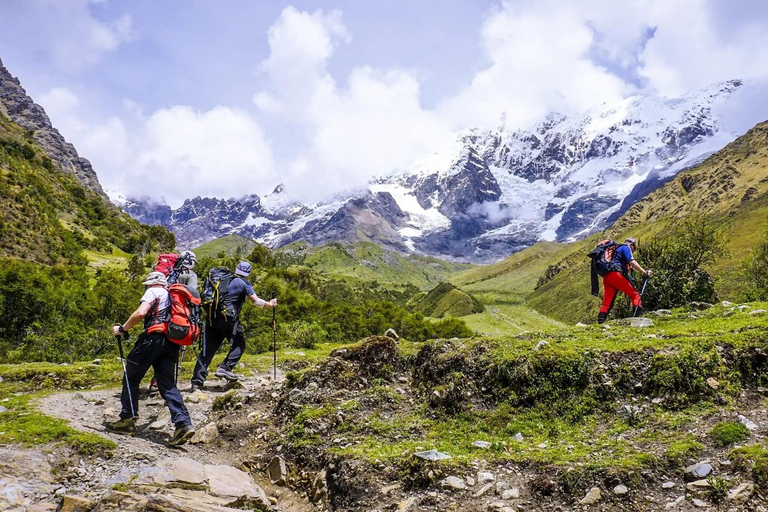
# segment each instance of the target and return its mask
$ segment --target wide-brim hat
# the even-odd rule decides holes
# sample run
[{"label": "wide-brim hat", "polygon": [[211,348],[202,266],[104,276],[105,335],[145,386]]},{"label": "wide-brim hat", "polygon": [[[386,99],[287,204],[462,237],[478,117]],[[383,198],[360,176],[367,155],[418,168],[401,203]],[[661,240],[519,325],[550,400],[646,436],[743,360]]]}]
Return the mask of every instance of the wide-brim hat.
[{"label": "wide-brim hat", "polygon": [[252,266],[248,261],[240,261],[237,266],[236,271],[235,269],[235,274],[243,277],[247,277],[251,274]]},{"label": "wide-brim hat", "polygon": [[153,271],[148,274],[145,280],[142,284],[148,286],[154,285],[158,285],[167,286],[167,280],[166,276],[162,273],[157,271]]}]

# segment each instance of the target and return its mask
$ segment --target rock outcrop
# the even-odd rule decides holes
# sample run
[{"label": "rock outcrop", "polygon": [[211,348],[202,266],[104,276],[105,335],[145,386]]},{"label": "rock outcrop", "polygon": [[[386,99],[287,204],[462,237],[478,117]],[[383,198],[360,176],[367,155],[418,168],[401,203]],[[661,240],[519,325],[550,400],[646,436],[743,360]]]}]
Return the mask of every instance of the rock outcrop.
[{"label": "rock outcrop", "polygon": [[89,161],[79,155],[74,146],[66,140],[52,124],[44,109],[29,97],[17,78],[13,77],[0,60],[0,112],[6,115],[14,122],[26,130],[34,140],[45,152],[59,168],[74,175],[80,183],[99,194],[106,200],[108,199],[99,182],[98,178]]}]

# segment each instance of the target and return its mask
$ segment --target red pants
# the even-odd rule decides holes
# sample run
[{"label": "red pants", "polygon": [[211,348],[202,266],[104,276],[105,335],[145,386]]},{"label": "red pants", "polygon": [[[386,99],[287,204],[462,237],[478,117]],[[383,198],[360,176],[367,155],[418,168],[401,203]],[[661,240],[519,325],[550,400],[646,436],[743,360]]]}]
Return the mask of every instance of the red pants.
[{"label": "red pants", "polygon": [[603,301],[600,310],[601,313],[608,313],[613,305],[615,297],[618,291],[625,293],[631,300],[633,307],[641,307],[641,297],[639,292],[635,288],[631,282],[619,272],[610,272],[603,277],[604,293]]}]

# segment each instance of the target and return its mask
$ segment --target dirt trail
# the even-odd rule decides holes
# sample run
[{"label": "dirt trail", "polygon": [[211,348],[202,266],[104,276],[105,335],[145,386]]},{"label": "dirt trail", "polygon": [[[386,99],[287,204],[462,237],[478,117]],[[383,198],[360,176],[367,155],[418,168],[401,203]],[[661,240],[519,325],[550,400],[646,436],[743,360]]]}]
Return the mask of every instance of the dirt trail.
[{"label": "dirt trail", "polygon": [[[133,436],[110,433],[103,428],[104,421],[114,421],[120,409],[119,388],[91,391],[57,393],[41,399],[37,406],[42,413],[68,421],[73,428],[86,432],[96,433],[118,444],[113,457],[86,464],[83,460],[72,460],[65,470],[67,494],[92,493],[108,489],[116,484],[129,483],[132,476],[150,470],[157,462],[167,458],[188,458],[203,464],[218,464],[238,467],[243,461],[237,449],[249,440],[243,439],[237,440],[218,438],[208,442],[195,443],[190,442],[181,447],[172,447],[166,444],[174,429],[164,402],[158,395],[150,396],[146,394],[146,381],[139,399],[137,431]],[[228,392],[240,397],[250,397],[249,413],[259,417],[267,417],[271,412],[271,395],[281,388],[284,377],[279,371],[277,381],[273,381],[270,374],[259,374],[242,379],[232,387],[224,381],[207,381],[205,391],[191,393],[187,381],[180,381],[179,386],[195,426],[198,432],[215,420],[220,424],[226,422],[226,415],[223,419],[213,409],[214,400]],[[311,504],[285,487],[273,487],[265,474],[252,473],[255,482],[271,496],[276,497],[280,511],[299,512],[316,510]]]}]

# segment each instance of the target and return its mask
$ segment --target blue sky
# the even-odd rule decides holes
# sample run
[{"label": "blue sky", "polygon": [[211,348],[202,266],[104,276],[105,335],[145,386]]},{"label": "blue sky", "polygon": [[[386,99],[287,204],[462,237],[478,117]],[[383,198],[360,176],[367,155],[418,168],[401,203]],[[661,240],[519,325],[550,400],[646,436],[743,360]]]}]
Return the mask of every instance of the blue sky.
[{"label": "blue sky", "polygon": [[757,0],[414,0],[264,1],[242,0],[1,0],[0,58],[61,130],[94,165],[105,187],[134,196],[144,195],[176,203],[194,195],[235,196],[266,193],[281,181],[300,199],[313,199],[406,166],[453,140],[462,128],[496,126],[504,114],[509,128],[527,125],[551,111],[574,112],[636,94],[678,95],[714,82],[733,78],[766,79],[768,65],[768,3]]}]

